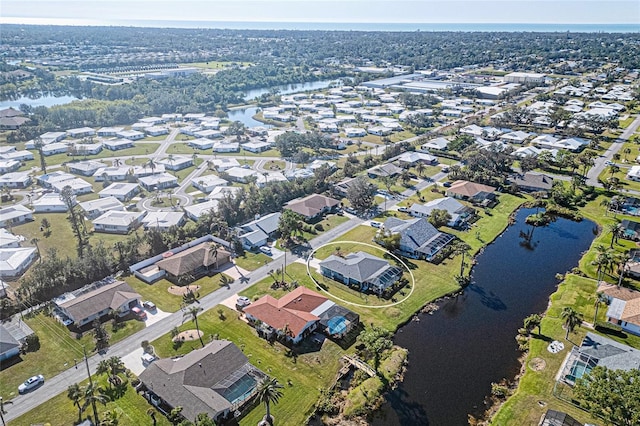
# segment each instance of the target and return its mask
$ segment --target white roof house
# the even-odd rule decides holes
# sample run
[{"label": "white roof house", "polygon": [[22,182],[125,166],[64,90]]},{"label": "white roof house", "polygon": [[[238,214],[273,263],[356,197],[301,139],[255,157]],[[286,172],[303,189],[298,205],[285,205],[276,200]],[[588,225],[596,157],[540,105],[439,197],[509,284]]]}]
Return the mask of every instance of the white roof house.
[{"label": "white roof house", "polygon": [[69,149],[69,147],[66,143],[56,142],[43,146],[41,150],[43,155],[45,156],[49,156],[62,153],[66,153]]},{"label": "white roof house", "polygon": [[413,216],[418,217],[429,217],[434,210],[445,210],[451,216],[451,220],[447,224],[448,226],[455,227],[461,224],[469,216],[473,209],[467,207],[454,198],[450,197],[446,197],[433,200],[423,204],[413,203],[409,209],[409,213]]},{"label": "white roof house", "polygon": [[93,176],[96,182],[107,180],[112,181],[121,181],[127,179],[131,171],[131,167],[127,166],[103,166],[104,167],[99,168],[94,171]]},{"label": "white roof house", "polygon": [[258,153],[269,150],[271,148],[271,144],[267,142],[263,142],[259,141],[260,142],[251,142],[245,143],[241,145],[244,150],[255,153]]},{"label": "white roof house", "polygon": [[116,136],[120,138],[123,138],[132,141],[143,139],[146,135],[144,133],[136,130],[122,130],[124,131],[117,132]]},{"label": "white roof house", "polygon": [[362,128],[351,127],[349,128],[345,128],[344,130],[346,137],[363,137],[367,135],[367,131],[366,130]]},{"label": "white roof house", "polygon": [[223,141],[214,143],[212,148],[213,152],[225,153],[226,152],[239,152],[240,148],[240,144],[237,142],[232,142]]},{"label": "white roof house", "polygon": [[204,129],[202,130],[197,130],[192,132],[192,135],[201,138],[213,139],[225,137],[221,131],[212,129]]},{"label": "white roof house", "polygon": [[192,157],[182,156],[173,156],[157,161],[157,164],[161,164],[164,165],[165,169],[174,171],[178,171],[189,167],[193,165],[193,161]]},{"label": "white roof house", "polygon": [[521,144],[525,142],[531,135],[530,133],[522,131],[513,131],[503,134],[500,138],[501,141],[506,143]]},{"label": "white roof house", "polygon": [[192,179],[192,185],[196,188],[203,192],[208,193],[212,191],[215,187],[228,185],[227,181],[221,178],[216,175],[206,175],[204,176],[199,176]]},{"label": "white roof house", "polygon": [[216,211],[218,204],[218,200],[214,199],[215,200],[211,200],[201,203],[195,204],[184,207],[184,210],[189,218],[195,221],[197,221],[202,215],[211,211]]},{"label": "white roof house", "polygon": [[155,212],[150,212],[141,220],[145,229],[154,228],[163,231],[168,229],[173,226],[181,226],[185,221],[185,213],[180,212],[153,211]]},{"label": "white roof house", "polygon": [[144,163],[146,164],[133,166],[131,169],[131,173],[135,178],[139,178],[150,175],[164,173],[165,171],[165,166],[162,164],[155,164],[154,162],[154,167],[150,167],[148,163]]},{"label": "white roof house", "polygon": [[218,159],[210,160],[213,167],[220,171],[225,171],[231,168],[238,167],[240,167],[240,163],[234,158],[222,158]]},{"label": "white roof house", "polygon": [[173,187],[178,185],[178,178],[170,174],[166,173],[161,173],[140,178],[139,182],[142,187],[149,191],[160,189],[164,189]]},{"label": "white roof house", "polygon": [[66,132],[47,132],[41,135],[40,136],[40,140],[41,138],[43,144],[47,144],[60,141],[66,138],[67,134]]},{"label": "white roof house", "polygon": [[146,211],[142,212],[136,212],[116,211],[112,210],[106,212],[94,220],[93,219],[94,230],[97,232],[111,233],[126,234],[137,228],[141,224],[142,218],[146,215]]},{"label": "white roof house", "polygon": [[[33,153],[27,150],[13,150],[0,154],[0,159],[7,160],[24,161],[33,160],[34,158]],[[14,146],[10,148],[15,148]]]},{"label": "white roof house", "polygon": [[206,199],[213,200],[218,200],[223,198],[230,194],[234,195],[243,190],[243,188],[239,186],[219,186],[214,188],[208,195]]},{"label": "white roof house", "polygon": [[640,166],[632,166],[628,171],[626,175],[626,178],[633,181],[640,181]]},{"label": "white roof house", "polygon": [[73,156],[77,156],[96,155],[102,151],[103,147],[102,141],[90,144],[77,144],[69,146],[68,154]]},{"label": "white roof house", "polygon": [[188,145],[196,149],[204,150],[213,148],[214,143],[215,142],[210,139],[206,138],[199,138],[197,139],[188,141]]},{"label": "white roof house", "polygon": [[459,133],[475,136],[482,136],[484,129],[477,125],[473,124],[464,127],[460,129]]},{"label": "white roof house", "polygon": [[548,134],[543,134],[534,138],[531,142],[534,146],[535,145],[542,147],[555,147],[555,143],[560,139],[556,137]]},{"label": "white roof house", "polygon": [[65,181],[59,181],[52,183],[52,186],[55,191],[60,193],[66,186],[70,187],[74,195],[78,195],[85,194],[93,192],[93,186],[89,183],[82,179],[77,177],[72,178],[74,179],[63,180]]},{"label": "white roof house", "polygon": [[531,157],[536,157],[540,154],[542,150],[538,148],[531,146],[524,146],[526,147],[521,147],[513,151],[511,155],[516,157],[523,158],[528,156]]},{"label": "white roof house", "polygon": [[149,126],[144,129],[144,132],[150,136],[156,136],[165,135],[169,133],[169,131],[166,127],[156,126]]},{"label": "white roof house", "polygon": [[125,211],[124,206],[121,201],[114,197],[110,196],[110,197],[101,198],[94,200],[87,201],[79,203],[79,206],[85,211],[85,216],[89,219],[94,219],[98,217],[108,211],[114,210],[121,211]]},{"label": "white roof house", "polygon": [[426,150],[446,150],[449,143],[447,139],[440,137],[431,140],[421,146],[421,149]]},{"label": "white roof house", "polygon": [[0,188],[4,187],[13,188],[26,188],[31,184],[32,180],[29,171],[23,172],[12,172],[0,175]]},{"label": "white roof house", "polygon": [[276,172],[272,173],[267,173],[266,175],[262,174],[258,174],[257,178],[256,185],[260,188],[272,183],[279,182],[283,182],[288,180],[285,175],[281,172]]},{"label": "white roof house", "polygon": [[100,191],[99,194],[100,198],[114,198],[120,201],[127,201],[134,197],[140,190],[138,184],[132,183],[112,183],[106,188]]},{"label": "white roof house", "polygon": [[121,150],[134,147],[133,141],[128,139],[112,139],[103,141],[103,148],[113,151]]},{"label": "white roof house", "polygon": [[116,136],[116,134],[125,129],[122,127],[103,127],[97,130],[97,135],[103,137],[111,137]]},{"label": "white roof house", "polygon": [[0,248],[0,278],[16,278],[22,275],[37,258],[37,249],[34,247],[18,247],[14,248]]},{"label": "white roof house", "polygon": [[431,155],[425,153],[415,152],[406,152],[398,156],[398,161],[401,166],[411,166],[418,163],[430,164],[432,165],[438,163],[438,159]]},{"label": "white roof house", "polygon": [[26,207],[22,205],[17,204],[2,208],[0,208],[0,227],[12,226],[18,224],[33,220],[32,211]]},{"label": "white roof house", "polygon": [[83,161],[81,162],[75,162],[67,163],[68,168],[71,173],[77,174],[85,176],[93,176],[96,171],[101,168],[105,167],[104,163],[97,161]]},{"label": "white roof house", "polygon": [[74,175],[59,170],[57,171],[38,176],[36,179],[40,185],[46,188],[52,188],[53,183],[71,179],[73,179],[76,177]]},{"label": "white roof house", "polygon": [[226,170],[226,172],[233,181],[244,183],[247,183],[250,176],[254,176],[257,178],[259,174],[255,170],[242,168],[243,167],[233,167]]},{"label": "white roof house", "polygon": [[66,132],[67,136],[71,137],[72,138],[80,138],[88,136],[96,135],[96,131],[92,128],[88,127],[82,127],[80,128],[76,128],[67,130]]},{"label": "white roof house", "polygon": [[21,235],[15,235],[9,231],[4,228],[0,228],[0,248],[13,248],[20,247],[21,242],[25,241],[25,237]]},{"label": "white roof house", "polygon": [[49,212],[65,212],[69,209],[58,193],[45,193],[43,196],[36,200],[32,201],[32,207],[36,213]]}]

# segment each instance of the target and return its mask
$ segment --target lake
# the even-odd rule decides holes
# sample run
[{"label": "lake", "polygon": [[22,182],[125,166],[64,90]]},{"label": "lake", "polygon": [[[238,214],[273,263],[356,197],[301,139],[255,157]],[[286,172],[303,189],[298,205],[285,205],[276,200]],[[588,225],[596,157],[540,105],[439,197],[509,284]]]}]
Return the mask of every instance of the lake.
[{"label": "lake", "polygon": [[[433,315],[419,314],[420,321],[412,321],[397,331],[394,340],[395,344],[409,349],[409,362],[404,381],[397,389],[388,394],[386,402],[376,414],[373,422],[375,426],[402,425],[456,426],[467,425],[467,414],[478,415],[485,411],[484,398],[490,394],[492,382],[514,378],[520,368],[515,337],[526,316],[545,311],[550,295],[557,287],[556,273],[564,273],[576,266],[584,251],[588,249],[595,236],[595,225],[589,221],[575,222],[560,218],[546,227],[534,228],[525,224],[525,218],[536,210],[522,208],[516,215],[517,221],[479,255],[471,276],[471,283],[460,296],[439,303],[439,309]],[[527,244],[522,235],[533,231],[531,243]]]},{"label": "lake", "polygon": [[43,106],[50,107],[56,105],[61,105],[66,104],[79,99],[72,96],[65,96],[45,95],[38,98],[21,97],[17,99],[13,100],[0,101],[0,109],[3,109],[11,107],[18,109],[22,104],[26,104],[33,107],[39,106]]},{"label": "lake", "polygon": [[297,83],[266,88],[254,89],[245,92],[244,100],[252,100],[266,93],[270,93],[273,89],[277,89],[281,95],[294,93],[324,89],[328,87],[334,80],[321,80],[323,81],[318,81],[302,83]]},{"label": "lake", "polygon": [[270,128],[268,127],[272,127],[254,119],[253,116],[257,113],[258,107],[248,107],[244,108],[232,109],[227,112],[230,121],[239,121],[243,123],[246,127],[253,127],[260,126]]}]

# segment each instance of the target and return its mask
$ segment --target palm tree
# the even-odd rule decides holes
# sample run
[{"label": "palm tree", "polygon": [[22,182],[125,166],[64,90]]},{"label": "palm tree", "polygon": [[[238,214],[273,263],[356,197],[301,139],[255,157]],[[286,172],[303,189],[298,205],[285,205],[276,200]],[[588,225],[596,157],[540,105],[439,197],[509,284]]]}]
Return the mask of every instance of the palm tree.
[{"label": "palm tree", "polygon": [[156,410],[153,408],[149,408],[146,412],[146,414],[150,416],[152,420],[153,424],[153,426],[156,426],[157,422],[156,415]]},{"label": "palm tree", "polygon": [[421,178],[425,170],[426,166],[421,162],[419,162],[416,167],[416,171],[417,171]]},{"label": "palm tree", "polygon": [[453,252],[454,256],[461,255],[462,255],[461,265],[460,270],[460,274],[461,278],[464,274],[465,260],[465,255],[468,254],[468,253],[471,248],[468,244],[460,240],[461,241],[456,241],[456,242],[453,247]]},{"label": "palm tree", "polygon": [[564,307],[561,313],[561,317],[564,321],[564,325],[566,329],[566,334],[565,339],[568,340],[569,333],[573,331],[577,326],[581,324],[583,317],[583,315],[572,308],[567,306],[568,307]]},{"label": "palm tree", "polygon": [[39,246],[38,244],[39,240],[37,237],[35,237],[30,240],[31,245],[32,244],[34,244],[37,250],[38,256],[40,260],[39,259],[40,264],[42,262],[42,258]]},{"label": "palm tree", "polygon": [[126,368],[123,362],[119,356],[113,356],[105,360],[102,360],[99,364],[96,371],[99,374],[105,374],[109,376],[109,382],[115,385],[121,384],[121,380],[118,374],[126,372]]},{"label": "palm tree", "polygon": [[612,250],[614,242],[617,243],[618,238],[621,232],[620,224],[618,223],[607,224],[607,231],[611,233],[611,238],[610,247]]},{"label": "palm tree", "polygon": [[597,266],[597,279],[599,282],[602,278],[602,272],[610,269],[612,264],[614,260],[614,254],[613,250],[602,245],[597,245],[595,249],[597,253],[595,260],[591,262],[592,265]]},{"label": "palm tree", "polygon": [[281,390],[284,386],[279,383],[277,379],[266,376],[260,382],[258,386],[257,395],[258,401],[264,403],[266,411],[263,421],[266,421],[269,425],[273,425],[273,418],[270,413],[270,406],[273,402],[274,406],[283,395]]},{"label": "palm tree", "polygon": [[82,419],[82,415],[83,409],[80,403],[81,398],[82,400],[83,393],[82,389],[77,383],[73,383],[75,384],[69,386],[67,390],[67,397],[72,400],[74,405],[78,408],[78,423],[81,423]]},{"label": "palm tree", "polygon": [[199,338],[201,344],[204,349],[204,345],[205,346],[199,329],[198,318],[198,313],[202,311],[204,309],[198,306],[193,306],[183,313],[183,321],[185,318],[189,319],[189,318],[194,322]]},{"label": "palm tree", "polygon": [[118,426],[119,422],[120,415],[116,409],[112,409],[114,410],[109,410],[104,413],[106,418],[101,421],[100,420],[99,426]]},{"label": "palm tree", "polygon": [[97,410],[96,403],[100,403],[104,405],[111,400],[104,392],[104,389],[92,383],[91,383],[83,389],[83,396],[84,402],[82,406],[83,413],[91,404],[93,410],[94,418],[94,423],[99,425],[99,418]]},{"label": "palm tree", "polygon": [[152,173],[154,172],[156,168],[156,164],[153,159],[149,159],[145,165],[146,168],[147,166],[151,169]]},{"label": "palm tree", "polygon": [[598,319],[597,318],[600,304],[606,304],[610,303],[608,298],[605,294],[601,292],[597,292],[596,294],[596,298],[594,303],[595,309],[594,319],[593,321],[594,327]]}]

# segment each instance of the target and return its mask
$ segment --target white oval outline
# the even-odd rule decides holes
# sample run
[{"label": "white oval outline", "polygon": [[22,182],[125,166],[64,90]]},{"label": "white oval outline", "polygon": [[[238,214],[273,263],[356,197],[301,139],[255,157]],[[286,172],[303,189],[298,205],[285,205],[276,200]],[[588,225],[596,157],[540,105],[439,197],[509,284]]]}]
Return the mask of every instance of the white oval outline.
[{"label": "white oval outline", "polygon": [[[343,303],[359,307],[376,309],[392,307],[404,302],[410,297],[411,297],[415,289],[415,278],[409,267],[399,257],[387,250],[379,246],[357,241],[348,241],[335,241],[326,243],[314,249],[309,255],[306,262],[307,273],[314,283],[321,291]],[[330,292],[324,289],[322,285],[312,276],[310,269],[310,261],[315,253],[320,249],[326,246],[336,245],[338,244],[360,244],[385,252],[397,260],[409,272],[412,283],[411,289],[409,294],[401,300],[390,304],[374,306],[366,305],[347,301],[330,293]]]}]

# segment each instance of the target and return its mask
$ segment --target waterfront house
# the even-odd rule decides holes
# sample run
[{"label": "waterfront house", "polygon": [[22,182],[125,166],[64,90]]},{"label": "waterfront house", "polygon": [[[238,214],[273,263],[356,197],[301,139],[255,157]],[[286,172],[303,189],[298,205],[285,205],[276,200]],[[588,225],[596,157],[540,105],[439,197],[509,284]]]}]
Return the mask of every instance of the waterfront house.
[{"label": "waterfront house", "polygon": [[495,200],[495,193],[496,188],[491,186],[468,181],[463,180],[459,180],[452,183],[452,185],[447,189],[446,194],[447,196],[459,199],[466,200],[476,203],[487,203]]},{"label": "waterfront house", "polygon": [[640,240],[640,223],[631,220],[625,219],[620,222],[619,229],[621,238],[637,241]]},{"label": "waterfront house", "polygon": [[527,192],[549,192],[552,188],[554,180],[551,176],[542,173],[529,171],[524,174],[517,174],[511,178],[509,180],[517,186],[520,191]]},{"label": "waterfront house", "polygon": [[640,292],[633,289],[614,285],[601,281],[596,291],[605,295],[608,300],[607,321],[611,323],[619,326],[625,331],[640,336]]},{"label": "waterfront house", "polygon": [[362,292],[372,292],[380,295],[402,277],[402,271],[399,267],[393,266],[387,261],[367,253],[361,251],[343,256],[331,255],[327,258],[319,263],[321,274],[327,277],[351,287],[355,288]]},{"label": "waterfront house", "polygon": [[433,200],[423,204],[414,203],[409,208],[409,213],[415,217],[429,217],[433,211],[437,209],[446,211],[451,216],[451,220],[446,225],[450,227],[463,227],[475,213],[474,209],[466,206],[455,199],[451,197],[446,197]]},{"label": "waterfront house", "polygon": [[390,217],[384,222],[383,226],[379,232],[380,235],[376,236],[376,240],[383,236],[399,234],[400,238],[398,249],[400,253],[407,257],[418,259],[423,259],[430,261],[448,244],[456,237],[449,234],[438,231],[425,217],[406,220],[402,220],[394,217]]}]

